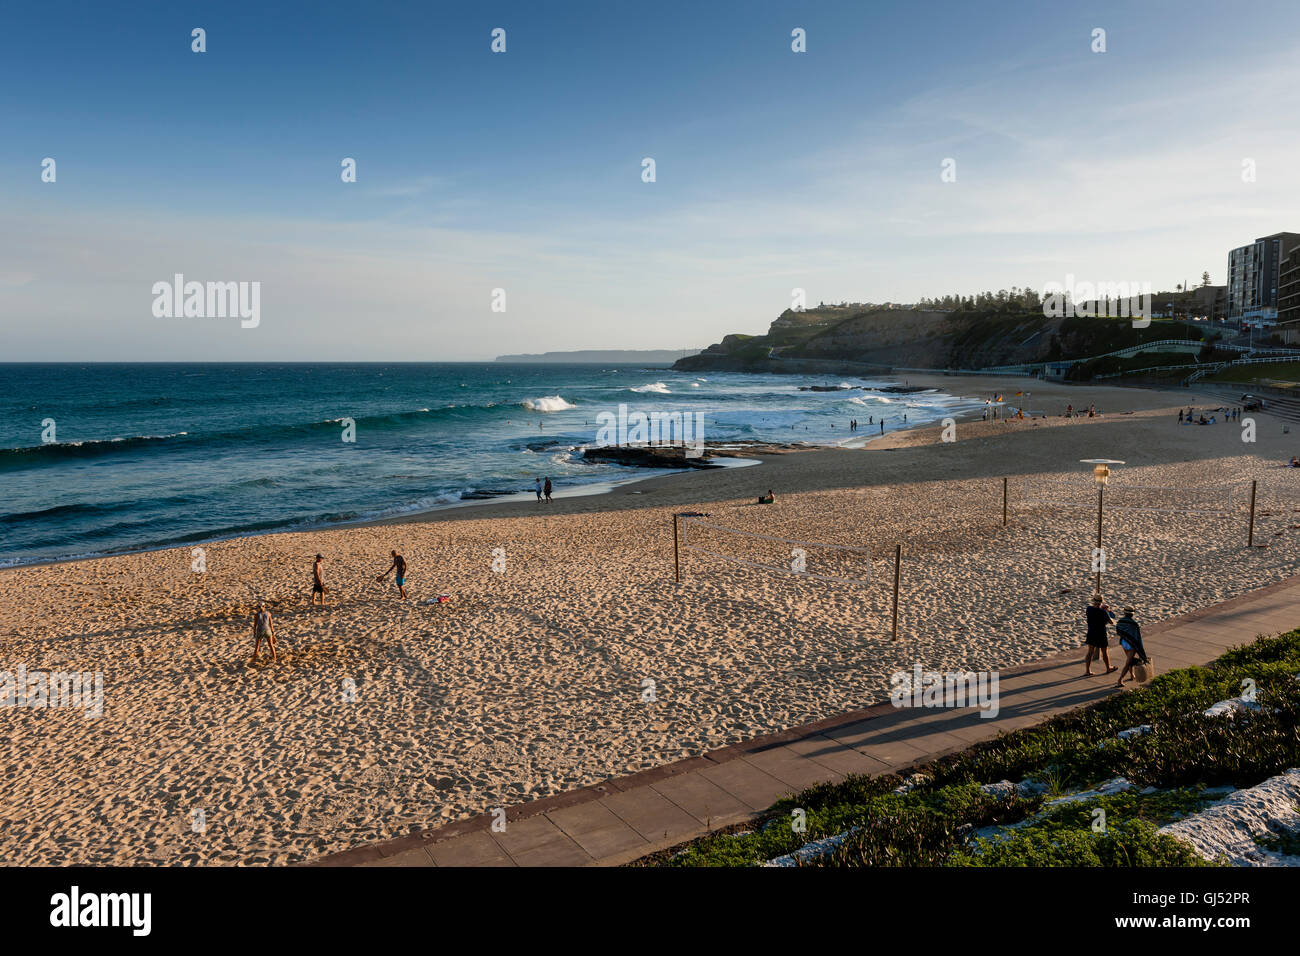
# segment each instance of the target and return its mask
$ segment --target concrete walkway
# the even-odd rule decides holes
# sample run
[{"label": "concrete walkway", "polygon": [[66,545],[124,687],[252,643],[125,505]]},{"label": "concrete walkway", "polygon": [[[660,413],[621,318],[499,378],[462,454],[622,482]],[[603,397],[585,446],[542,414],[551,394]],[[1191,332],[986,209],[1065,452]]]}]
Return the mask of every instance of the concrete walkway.
[{"label": "concrete walkway", "polygon": [[[848,774],[898,772],[995,736],[1091,703],[1113,693],[1113,675],[1082,678],[1082,647],[1032,664],[1000,671],[1000,710],[996,718],[982,719],[977,710],[899,709],[885,703],[575,791],[508,808],[504,832],[492,832],[489,814],[417,834],[328,856],[311,865],[468,866],[558,866],[617,865],[755,817],[779,799],[818,783],[841,780]],[[1298,575],[1230,601],[1143,628],[1144,643],[1158,673],[1211,661],[1229,648],[1300,626],[1300,579]],[[1122,662],[1123,652],[1112,647],[1112,660]]]}]

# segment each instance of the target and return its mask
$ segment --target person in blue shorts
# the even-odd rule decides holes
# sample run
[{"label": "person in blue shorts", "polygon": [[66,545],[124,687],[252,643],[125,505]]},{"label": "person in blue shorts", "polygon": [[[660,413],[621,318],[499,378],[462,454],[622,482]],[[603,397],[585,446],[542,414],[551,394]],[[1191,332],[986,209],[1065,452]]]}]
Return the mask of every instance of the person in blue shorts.
[{"label": "person in blue shorts", "polygon": [[1134,618],[1135,609],[1130,606],[1124,608],[1123,614],[1114,624],[1121,648],[1126,652],[1127,659],[1117,681],[1117,687],[1122,687],[1127,676],[1138,662],[1149,663],[1149,659],[1145,651],[1141,636],[1140,627]]},{"label": "person in blue shorts", "polygon": [[389,572],[395,571],[395,582],[398,587],[401,598],[406,600],[407,596],[404,588],[407,566],[404,557],[395,550],[391,550],[393,562],[387,570],[376,579],[382,581],[386,580]]}]

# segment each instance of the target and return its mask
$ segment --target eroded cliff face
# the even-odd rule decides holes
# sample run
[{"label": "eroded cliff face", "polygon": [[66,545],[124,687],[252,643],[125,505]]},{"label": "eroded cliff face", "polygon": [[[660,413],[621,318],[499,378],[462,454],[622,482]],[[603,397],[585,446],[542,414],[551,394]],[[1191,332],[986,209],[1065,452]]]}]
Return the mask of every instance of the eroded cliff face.
[{"label": "eroded cliff face", "polygon": [[700,354],[678,362],[675,367],[685,370],[715,369],[769,371],[798,371],[824,369],[827,365],[902,366],[930,368],[975,367],[1038,361],[1056,357],[1060,349],[1058,334],[1060,320],[1048,319],[1038,312],[946,312],[905,309],[818,309],[799,312],[787,311],[777,318],[764,336],[729,335]]}]

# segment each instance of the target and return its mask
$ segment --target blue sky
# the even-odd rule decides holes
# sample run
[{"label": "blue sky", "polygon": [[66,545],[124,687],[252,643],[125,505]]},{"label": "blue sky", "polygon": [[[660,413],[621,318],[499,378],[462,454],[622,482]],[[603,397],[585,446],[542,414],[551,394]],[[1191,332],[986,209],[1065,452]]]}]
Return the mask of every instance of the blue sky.
[{"label": "blue sky", "polygon": [[[1292,95],[1300,86],[1300,5],[1204,3],[606,3],[21,5],[7,11],[0,54],[0,357],[16,360],[455,360],[546,349],[704,346],[731,331],[763,331],[800,286],[811,300],[909,301],[923,295],[1065,281],[1148,281],[1160,289],[1207,271],[1222,283],[1228,248],[1280,229],[1300,230],[1300,139]],[[151,286],[179,272],[194,280],[262,282],[262,323],[254,330],[224,319],[155,319]],[[357,159],[358,182],[340,182],[342,158]],[[207,30],[207,53],[191,53],[191,28]],[[490,52],[492,28],[507,30],[507,53]],[[792,28],[807,30],[807,53],[790,51]],[[40,181],[42,158],[57,160],[57,182]],[[657,182],[640,181],[644,156],[656,159]],[[490,311],[492,289],[506,289],[507,312]],[[940,182],[943,159],[956,159],[957,182]],[[1090,50],[1095,27],[1106,29],[1106,53]],[[1244,160],[1255,161],[1256,181],[1242,182]]]}]

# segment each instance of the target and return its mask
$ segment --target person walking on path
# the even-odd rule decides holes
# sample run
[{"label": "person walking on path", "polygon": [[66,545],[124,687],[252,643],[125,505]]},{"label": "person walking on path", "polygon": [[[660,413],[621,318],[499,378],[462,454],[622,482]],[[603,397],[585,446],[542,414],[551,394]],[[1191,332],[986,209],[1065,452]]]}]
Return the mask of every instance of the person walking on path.
[{"label": "person walking on path", "polygon": [[1085,676],[1092,676],[1092,661],[1100,654],[1106,668],[1106,673],[1116,672],[1117,668],[1110,663],[1108,653],[1108,639],[1107,626],[1115,617],[1103,600],[1100,593],[1093,595],[1090,606],[1086,608],[1087,635],[1086,642],[1088,648],[1085,658]]},{"label": "person walking on path", "polygon": [[322,567],[323,555],[318,553],[315,557],[315,561],[313,571],[313,587],[311,603],[315,603],[318,596],[320,600],[320,603],[323,607],[325,589],[323,578],[323,571]]},{"label": "person walking on path", "polygon": [[407,565],[405,559],[395,549],[391,551],[393,562],[387,570],[379,576],[377,580],[384,581],[390,572],[395,572],[395,582],[399,590],[400,597],[405,600],[407,596],[404,586],[406,577]]},{"label": "person walking on path", "polygon": [[1117,687],[1122,687],[1128,674],[1132,671],[1136,662],[1149,663],[1142,641],[1140,627],[1133,616],[1135,608],[1128,606],[1123,609],[1123,614],[1115,624],[1116,631],[1121,648],[1126,652],[1127,658],[1118,678]]},{"label": "person walking on path", "polygon": [[550,503],[552,499],[552,492],[553,488],[551,480],[548,476],[545,480],[543,489],[546,503]]},{"label": "person walking on path", "polygon": [[253,628],[255,643],[251,663],[257,663],[261,642],[265,639],[271,652],[273,664],[278,662],[273,623],[270,612],[266,610],[263,604],[258,602],[254,616]]}]

